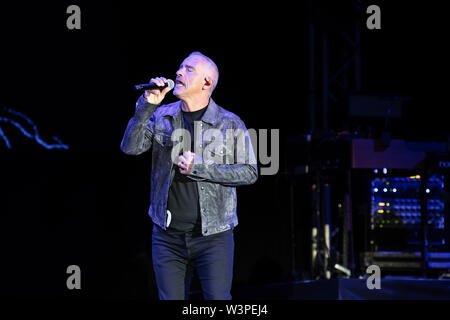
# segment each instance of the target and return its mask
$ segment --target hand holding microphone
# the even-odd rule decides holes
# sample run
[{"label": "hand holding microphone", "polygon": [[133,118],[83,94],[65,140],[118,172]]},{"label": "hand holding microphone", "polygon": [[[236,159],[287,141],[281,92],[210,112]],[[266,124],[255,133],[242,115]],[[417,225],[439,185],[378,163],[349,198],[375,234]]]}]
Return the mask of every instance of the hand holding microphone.
[{"label": "hand holding microphone", "polygon": [[174,83],[171,79],[167,79],[163,77],[158,77],[156,78],[152,78],[148,84],[136,85],[134,90],[146,90],[144,94],[144,98],[151,104],[160,104],[163,99],[167,93],[174,87]]}]

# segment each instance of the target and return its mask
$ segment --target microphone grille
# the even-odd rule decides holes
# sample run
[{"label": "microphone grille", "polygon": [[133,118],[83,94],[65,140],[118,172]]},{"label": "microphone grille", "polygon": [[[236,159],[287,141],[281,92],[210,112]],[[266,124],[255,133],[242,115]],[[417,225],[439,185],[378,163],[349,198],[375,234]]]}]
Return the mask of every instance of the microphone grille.
[{"label": "microphone grille", "polygon": [[170,89],[173,89],[175,85],[173,80],[169,79],[167,79],[167,84]]}]

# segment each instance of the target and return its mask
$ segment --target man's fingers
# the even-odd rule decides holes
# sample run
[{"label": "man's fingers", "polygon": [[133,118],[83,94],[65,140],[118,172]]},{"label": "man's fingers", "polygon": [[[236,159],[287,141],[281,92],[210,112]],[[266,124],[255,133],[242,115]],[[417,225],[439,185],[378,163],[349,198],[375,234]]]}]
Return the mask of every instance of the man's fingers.
[{"label": "man's fingers", "polygon": [[150,83],[154,83],[158,86],[164,86],[167,81],[166,79],[161,77],[156,77],[158,78],[152,78],[150,81]]},{"label": "man's fingers", "polygon": [[179,156],[179,161],[186,164],[188,162],[186,158],[182,155]]},{"label": "man's fingers", "polygon": [[164,79],[166,78],[160,77],[159,76],[158,81],[159,79],[158,86],[165,86],[165,83],[168,81]]},{"label": "man's fingers", "polygon": [[172,89],[168,87],[165,87],[168,81],[166,78],[162,77],[157,77],[155,78],[151,78],[150,83],[154,83],[155,84],[159,87],[164,87],[164,89],[156,89],[148,91],[146,91],[146,96],[145,94],[146,99],[150,94],[153,94],[154,96],[159,97],[155,100],[153,100],[154,102],[159,103],[161,98],[162,100],[166,94]]},{"label": "man's fingers", "polygon": [[[180,155],[179,157],[179,161],[177,165],[178,165],[180,173],[187,175],[191,174],[190,173],[190,170],[193,164],[193,156],[194,154],[190,152],[185,152],[184,155]],[[190,157],[189,155],[190,153]]]},{"label": "man's fingers", "polygon": [[194,159],[195,154],[190,151],[185,151],[183,155],[186,160],[191,161]]},{"label": "man's fingers", "polygon": [[179,156],[179,160],[178,165],[180,172],[180,173],[188,175],[189,173],[190,175],[190,171],[193,164],[194,156],[195,154],[189,151],[186,151],[184,154]]},{"label": "man's fingers", "polygon": [[186,170],[188,165],[186,160],[183,156],[179,156],[179,160],[178,164],[177,164],[180,169],[180,172],[182,172],[181,170]]},{"label": "man's fingers", "polygon": [[145,92],[144,97],[149,103],[155,104],[157,105],[161,103],[164,98],[166,94],[166,93],[171,90],[167,87],[165,87],[165,86],[168,81],[166,78],[162,77],[156,77],[151,79],[149,83],[155,84],[156,86],[161,87],[160,89],[148,90]]},{"label": "man's fingers", "polygon": [[161,92],[161,94],[165,94],[171,90],[171,88],[169,87],[164,88]]},{"label": "man's fingers", "polygon": [[157,77],[159,78],[156,78],[156,82],[155,83],[159,86],[164,86],[164,81],[161,77]]}]

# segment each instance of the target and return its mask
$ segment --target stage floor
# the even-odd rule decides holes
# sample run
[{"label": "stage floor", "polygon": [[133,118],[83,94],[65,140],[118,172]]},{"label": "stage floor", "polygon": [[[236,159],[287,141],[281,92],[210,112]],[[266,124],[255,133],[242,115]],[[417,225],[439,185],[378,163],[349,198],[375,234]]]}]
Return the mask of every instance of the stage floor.
[{"label": "stage floor", "polygon": [[367,279],[335,279],[278,283],[256,286],[245,286],[233,288],[233,299],[238,300],[252,299],[261,300],[450,300],[450,279],[424,279],[409,277],[387,276],[380,279],[381,289],[369,289],[367,285]]}]

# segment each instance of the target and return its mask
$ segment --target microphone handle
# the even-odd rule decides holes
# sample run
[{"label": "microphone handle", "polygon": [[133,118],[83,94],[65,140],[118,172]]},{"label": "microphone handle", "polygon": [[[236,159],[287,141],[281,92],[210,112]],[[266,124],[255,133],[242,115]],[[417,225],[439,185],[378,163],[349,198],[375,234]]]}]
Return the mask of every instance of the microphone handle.
[{"label": "microphone handle", "polygon": [[167,87],[169,87],[173,88],[174,86],[174,85],[173,81],[169,79],[169,81],[165,83],[164,82],[164,86],[159,86],[154,83],[139,84],[134,86],[134,90],[137,91],[148,90],[152,90],[156,89],[161,90]]}]

